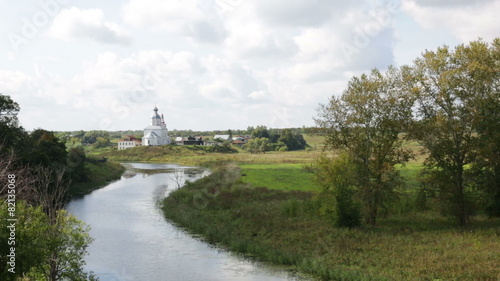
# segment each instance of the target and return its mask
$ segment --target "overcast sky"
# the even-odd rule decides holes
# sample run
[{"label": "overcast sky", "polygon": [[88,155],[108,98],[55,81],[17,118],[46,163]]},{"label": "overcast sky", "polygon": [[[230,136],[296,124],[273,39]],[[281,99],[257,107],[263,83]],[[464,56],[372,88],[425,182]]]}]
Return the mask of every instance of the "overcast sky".
[{"label": "overcast sky", "polygon": [[9,95],[22,106],[19,117],[22,126],[29,130],[40,128],[51,130],[139,130],[149,125],[155,104],[164,115],[169,129],[215,130],[244,129],[248,126],[264,125],[275,128],[312,126],[318,104],[327,102],[330,96],[341,94],[350,78],[374,68],[385,69],[390,65],[409,64],[425,50],[433,50],[442,45],[454,46],[481,38],[489,42],[500,35],[500,0],[411,0],[391,1],[369,0],[363,1],[341,0],[108,0],[60,0],[18,1],[0,0],[0,93]]}]

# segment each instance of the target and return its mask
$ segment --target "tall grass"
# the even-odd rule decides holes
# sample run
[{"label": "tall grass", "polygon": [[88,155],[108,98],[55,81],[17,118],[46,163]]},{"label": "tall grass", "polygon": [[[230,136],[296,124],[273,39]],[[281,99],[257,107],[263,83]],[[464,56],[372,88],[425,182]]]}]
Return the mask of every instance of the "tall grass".
[{"label": "tall grass", "polygon": [[163,203],[163,209],[167,218],[195,233],[201,235],[208,241],[233,251],[242,252],[258,259],[284,265],[292,266],[301,271],[312,274],[324,280],[498,280],[500,273],[500,220],[477,219],[468,229],[456,229],[451,222],[432,212],[409,213],[382,219],[377,227],[365,227],[346,229],[333,227],[330,221],[319,216],[313,195],[309,192],[273,190],[261,187],[256,188],[240,180],[237,176],[240,172],[236,166],[230,168],[218,167],[211,176],[186,186],[172,193]]}]

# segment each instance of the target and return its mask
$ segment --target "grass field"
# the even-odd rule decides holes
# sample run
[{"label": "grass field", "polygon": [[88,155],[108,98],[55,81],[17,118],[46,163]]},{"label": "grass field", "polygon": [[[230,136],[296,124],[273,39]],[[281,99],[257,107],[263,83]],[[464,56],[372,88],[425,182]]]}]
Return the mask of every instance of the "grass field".
[{"label": "grass field", "polygon": [[312,179],[312,174],[303,169],[303,164],[240,164],[243,182],[252,184],[254,186],[266,187],[270,189],[277,189],[287,191],[293,190],[310,191],[317,191],[320,187],[315,184]]},{"label": "grass field", "polygon": [[[251,186],[238,180],[237,172],[228,167],[226,170],[216,170],[212,175],[175,191],[164,201],[163,208],[166,217],[220,247],[243,253],[262,260],[293,267],[302,272],[310,273],[322,280],[499,280],[500,273],[500,219],[477,218],[465,229],[455,227],[451,221],[433,212],[425,212],[396,215],[381,219],[376,227],[365,226],[353,229],[337,228],[327,218],[320,216],[311,194],[307,192],[277,190],[282,188],[272,183],[278,189],[270,189]],[[243,165],[243,170],[266,171],[266,165]],[[298,170],[300,165],[285,165],[288,171]]]},{"label": "grass field", "polygon": [[304,150],[300,151],[276,152],[275,151],[257,154],[252,154],[240,149],[236,149],[237,153],[222,152],[217,150],[211,151],[212,147],[200,146],[174,146],[169,145],[165,146],[138,147],[121,150],[108,150],[92,155],[96,157],[107,157],[111,160],[125,162],[151,162],[174,163],[189,165],[202,165],[220,160],[233,161],[238,163],[261,164],[303,164],[311,162],[321,151],[317,150],[310,151]]}]

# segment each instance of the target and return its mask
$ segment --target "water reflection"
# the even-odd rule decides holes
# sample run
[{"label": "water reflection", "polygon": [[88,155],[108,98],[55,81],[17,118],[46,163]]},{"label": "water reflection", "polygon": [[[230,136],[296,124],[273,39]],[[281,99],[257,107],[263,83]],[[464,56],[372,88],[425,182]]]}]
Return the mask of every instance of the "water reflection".
[{"label": "water reflection", "polygon": [[187,180],[195,180],[207,173],[204,169],[165,164],[127,163],[128,172],[121,179],[82,198],[71,202],[67,209],[91,226],[91,235],[95,240],[90,246],[86,269],[95,272],[102,281],[119,280],[123,281],[142,280],[152,281],[159,280],[250,280],[299,280],[300,278],[278,268],[251,261],[213,247],[193,237],[165,220],[157,205],[158,201]]}]

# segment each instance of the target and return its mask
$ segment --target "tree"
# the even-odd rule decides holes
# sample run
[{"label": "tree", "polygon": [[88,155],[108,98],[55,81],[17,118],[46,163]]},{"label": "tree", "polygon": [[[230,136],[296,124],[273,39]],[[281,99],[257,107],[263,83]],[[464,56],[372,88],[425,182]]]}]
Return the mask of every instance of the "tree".
[{"label": "tree", "polygon": [[[481,146],[493,147],[498,145],[495,137],[497,126],[493,129],[488,127],[487,123],[499,124],[496,114],[489,115],[498,104],[498,98],[492,96],[495,86],[498,93],[498,55],[496,61],[491,54],[487,44],[480,41],[476,41],[467,46],[461,45],[452,50],[445,46],[433,51],[426,51],[422,56],[414,62],[413,73],[413,92],[417,100],[416,114],[417,120],[412,130],[412,137],[420,142],[428,152],[424,173],[426,188],[438,190],[441,199],[447,202],[448,209],[457,218],[460,225],[466,225],[473,210],[473,202],[477,196],[477,177],[469,167],[478,164],[478,152],[482,152],[483,159],[490,164],[495,163],[495,152],[482,149]],[[485,105],[490,102],[493,108]],[[484,155],[493,152],[490,156]],[[483,167],[484,172],[488,167]]]},{"label": "tree", "polygon": [[268,130],[266,126],[257,126],[252,132],[252,138],[265,138],[269,139],[270,135]]},{"label": "tree", "polygon": [[97,137],[96,140],[92,146],[95,148],[99,148],[108,146],[110,145],[110,141],[109,138]]},{"label": "tree", "polygon": [[471,43],[471,47],[477,45],[469,57],[474,58],[474,61],[482,63],[469,63],[469,76],[476,80],[481,92],[485,94],[485,98],[481,100],[477,106],[477,114],[476,122],[478,137],[478,156],[472,168],[474,176],[477,176],[477,180],[479,184],[478,188],[486,193],[485,201],[486,211],[488,215],[500,217],[500,132],[498,129],[500,126],[500,38],[496,38],[489,48],[484,43],[478,42]]},{"label": "tree", "polygon": [[353,77],[341,97],[333,96],[328,104],[319,106],[319,117],[314,120],[325,136],[325,144],[328,149],[345,149],[352,158],[356,166],[355,183],[356,193],[362,204],[365,222],[375,226],[379,208],[385,203],[396,188],[402,186],[402,180],[394,165],[407,163],[412,153],[402,147],[402,140],[398,137],[406,128],[411,119],[412,98],[403,91],[407,86],[403,77],[407,75],[408,68],[397,69],[391,67],[385,75],[374,69],[369,76],[364,74],[359,77]]},{"label": "tree", "polygon": [[35,129],[30,135],[31,148],[30,149],[29,164],[41,165],[47,167],[51,166],[58,167],[66,167],[67,158],[66,145],[57,138],[53,132],[40,129]]},{"label": "tree", "polygon": [[98,137],[105,138],[109,139],[109,133],[106,131],[90,131],[86,132],[82,139],[82,143],[85,144],[94,144],[97,140]]},{"label": "tree", "polygon": [[329,157],[323,154],[319,157],[311,164],[306,166],[306,169],[314,174],[314,179],[322,188],[321,192],[318,198],[321,204],[320,211],[321,215],[328,217],[333,221],[334,225],[342,227],[354,227],[360,225],[361,219],[360,207],[355,197],[356,173],[356,166],[350,155],[346,153],[342,153],[337,158]]},{"label": "tree", "polygon": [[264,153],[270,149],[269,143],[269,139],[265,138],[252,138],[245,146],[245,150],[246,150],[252,153]]},{"label": "tree", "polygon": [[57,211],[56,221],[47,233],[48,237],[48,249],[49,255],[44,266],[42,271],[47,279],[52,281],[61,280],[67,280],[84,281],[89,279],[89,275],[82,270],[85,263],[84,258],[87,253],[87,247],[93,241],[88,233],[90,228],[73,216],[69,214],[64,210]]},{"label": "tree", "polygon": [[[0,243],[0,250],[2,254],[0,258],[1,265],[0,280],[15,280],[31,271],[31,270],[42,266],[47,255],[46,248],[46,240],[43,236],[48,229],[48,221],[46,216],[39,207],[31,207],[21,200],[16,201],[15,214],[17,220],[15,223],[15,240],[9,240],[10,234],[9,223],[6,218],[11,218],[8,209],[7,202],[3,201],[0,204],[0,239],[3,243]],[[11,247],[15,247],[15,268],[14,273],[7,271],[12,266],[7,263],[11,260],[7,255],[11,253]],[[13,241],[11,246],[7,241]]]},{"label": "tree", "polygon": [[[48,217],[43,211],[41,207],[32,207],[20,199],[16,204],[16,245],[0,244],[0,250],[4,253],[9,253],[11,246],[15,247],[16,262],[15,273],[9,272],[8,256],[1,254],[0,259],[2,263],[1,280],[20,280],[17,278],[30,278],[27,280],[94,280],[93,275],[83,272],[84,258],[87,253],[86,249],[92,240],[88,233],[89,229],[86,225],[64,211],[58,211],[55,223],[51,223]],[[0,235],[1,241],[7,241],[10,233],[6,219],[9,215],[6,203],[2,202],[0,206]]]},{"label": "tree", "polygon": [[19,155],[22,151],[26,145],[27,134],[23,128],[19,126],[17,116],[20,110],[19,104],[12,100],[9,96],[0,94],[0,145],[2,145],[0,152],[0,154],[9,151],[15,151],[18,155],[18,161],[21,155]]},{"label": "tree", "polygon": [[300,132],[294,132],[293,133],[291,129],[283,129],[285,130],[281,130],[279,141],[285,143],[289,150],[297,150],[304,149],[307,145],[306,141],[305,140]]},{"label": "tree", "polygon": [[4,123],[8,125],[17,127],[18,120],[17,117],[18,112],[19,114],[20,109],[19,104],[13,101],[10,97],[6,95],[0,94],[0,123]]}]

